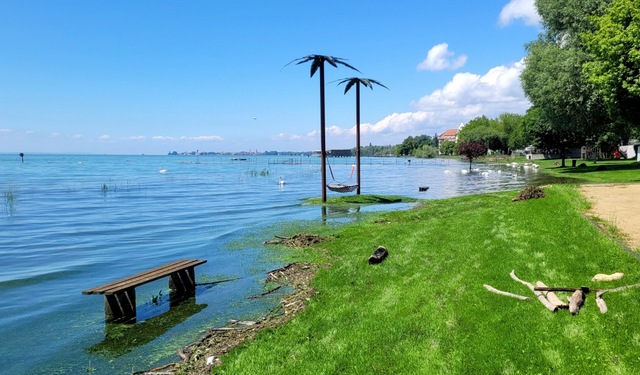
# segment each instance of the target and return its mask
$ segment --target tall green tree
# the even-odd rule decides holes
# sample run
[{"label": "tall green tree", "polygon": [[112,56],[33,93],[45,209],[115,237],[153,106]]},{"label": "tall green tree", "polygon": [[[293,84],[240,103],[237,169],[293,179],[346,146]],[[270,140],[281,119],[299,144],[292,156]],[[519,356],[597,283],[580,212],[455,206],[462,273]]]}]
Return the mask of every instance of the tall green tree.
[{"label": "tall green tree", "polygon": [[563,46],[573,46],[581,44],[580,34],[590,29],[591,27],[590,17],[602,14],[606,9],[611,0],[535,0],[536,9],[541,17],[545,32],[546,37]]},{"label": "tall green tree", "polygon": [[506,145],[509,153],[514,150],[524,148],[530,144],[530,139],[524,131],[522,123],[523,119],[523,116],[519,114],[509,113],[503,113],[497,119],[499,126],[506,136]]},{"label": "tall green tree", "polygon": [[[582,72],[582,65],[587,61],[588,57],[584,51],[578,48],[570,47],[564,47],[554,42],[544,39],[540,39],[527,46],[526,67],[521,74],[521,80],[525,93],[534,106],[538,107],[540,114],[551,127],[554,139],[560,140],[560,144],[556,144],[563,156],[563,163],[569,149],[583,145],[586,138],[593,137],[602,133],[610,122],[606,114],[603,100],[598,94],[593,85],[588,82]],[[546,149],[553,145],[545,144]]]},{"label": "tall green tree", "polygon": [[439,152],[444,155],[452,155],[456,154],[456,148],[457,144],[455,142],[448,140],[444,140],[439,146]]},{"label": "tall green tree", "polygon": [[625,128],[635,127],[636,131],[640,123],[640,2],[636,0],[613,0],[605,13],[592,19],[594,28],[581,34],[592,59],[584,64],[584,69],[589,81],[595,85],[602,94],[612,117],[619,119],[618,128],[622,134]]},{"label": "tall green tree", "polygon": [[368,87],[373,91],[373,85],[377,85],[389,89],[384,85],[376,80],[365,78],[352,77],[340,80],[339,84],[345,84],[344,95],[353,87],[356,86],[356,161],[357,183],[357,190],[356,194],[360,195],[361,191],[360,158],[361,149],[360,144],[360,86]]},{"label": "tall green tree", "polygon": [[325,62],[332,66],[337,68],[339,64],[359,72],[359,70],[344,61],[346,59],[324,55],[308,55],[294,60],[287,64],[288,65],[295,62],[298,65],[311,62],[310,73],[310,77],[313,77],[317,71],[319,71],[320,81],[320,118],[321,140],[321,164],[322,202],[326,203],[326,187],[327,183],[326,178],[326,151],[325,128],[326,123],[325,116],[325,83],[324,66]]},{"label": "tall green tree", "polygon": [[507,151],[507,136],[497,120],[490,119],[485,116],[481,116],[470,121],[463,127],[459,133],[459,140],[466,142],[483,142],[486,148],[494,151],[505,152]]},{"label": "tall green tree", "polygon": [[583,146],[586,139],[596,139],[607,131],[612,122],[607,113],[603,98],[592,84],[587,80],[582,67],[591,59],[579,35],[591,29],[590,18],[603,12],[611,0],[536,0],[536,6],[542,18],[544,31],[537,40],[527,45],[527,54],[525,58],[525,67],[521,75],[521,80],[525,94],[536,108],[551,136],[539,138],[541,142],[547,142],[551,139],[555,140],[552,145],[548,143],[539,145],[543,148],[559,147],[559,151],[565,156],[569,148]]}]

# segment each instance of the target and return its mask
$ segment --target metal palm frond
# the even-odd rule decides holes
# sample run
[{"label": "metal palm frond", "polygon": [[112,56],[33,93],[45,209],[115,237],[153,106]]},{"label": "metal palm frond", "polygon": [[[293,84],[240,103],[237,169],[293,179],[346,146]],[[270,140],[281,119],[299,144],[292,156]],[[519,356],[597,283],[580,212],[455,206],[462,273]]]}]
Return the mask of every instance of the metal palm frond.
[{"label": "metal palm frond", "polygon": [[346,94],[355,84],[360,84],[373,90],[373,84],[389,89],[385,85],[378,81],[372,79],[366,78],[352,77],[350,78],[345,78],[339,81],[338,85],[346,83],[345,89],[344,93]]},{"label": "metal palm frond", "polygon": [[345,62],[344,59],[338,57],[322,55],[309,55],[293,60],[284,66],[286,66],[295,62],[297,65],[306,63],[310,61],[312,62],[310,72],[310,77],[313,77],[319,68],[325,61],[334,67],[338,67],[338,63],[339,64],[360,72],[358,69]]}]

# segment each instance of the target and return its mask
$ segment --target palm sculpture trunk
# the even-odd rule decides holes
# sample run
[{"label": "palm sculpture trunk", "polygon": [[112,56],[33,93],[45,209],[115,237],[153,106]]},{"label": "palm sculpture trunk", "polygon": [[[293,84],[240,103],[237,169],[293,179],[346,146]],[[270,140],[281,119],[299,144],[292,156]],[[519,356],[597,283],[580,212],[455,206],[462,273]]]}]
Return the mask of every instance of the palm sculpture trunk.
[{"label": "palm sculpture trunk", "polygon": [[344,93],[346,94],[350,89],[351,87],[356,86],[356,162],[357,184],[356,194],[359,195],[361,192],[361,167],[360,159],[361,155],[360,134],[360,86],[361,84],[373,90],[373,84],[375,84],[388,89],[388,88],[381,83],[372,79],[352,77],[353,78],[346,78],[341,80],[338,84],[346,84]]},{"label": "palm sculpture trunk", "polygon": [[319,68],[320,72],[320,126],[321,148],[321,172],[322,194],[321,196],[323,204],[327,199],[326,186],[327,182],[326,173],[326,146],[325,127],[326,123],[325,104],[325,93],[324,64],[321,64]]},{"label": "palm sculpture trunk", "polygon": [[360,85],[359,81],[356,85],[356,169],[357,181],[356,179],[357,187],[356,194],[359,195],[361,194],[361,166],[360,159],[361,155],[360,134]]},{"label": "palm sculpture trunk", "polygon": [[311,78],[319,68],[320,72],[320,110],[321,158],[322,199],[322,203],[326,203],[326,151],[325,128],[325,92],[324,61],[328,62],[331,66],[336,67],[340,64],[359,72],[357,69],[347,63],[342,59],[337,57],[321,55],[310,55],[293,60],[288,65],[294,62],[297,64],[305,63],[311,61],[312,63],[310,71]]}]

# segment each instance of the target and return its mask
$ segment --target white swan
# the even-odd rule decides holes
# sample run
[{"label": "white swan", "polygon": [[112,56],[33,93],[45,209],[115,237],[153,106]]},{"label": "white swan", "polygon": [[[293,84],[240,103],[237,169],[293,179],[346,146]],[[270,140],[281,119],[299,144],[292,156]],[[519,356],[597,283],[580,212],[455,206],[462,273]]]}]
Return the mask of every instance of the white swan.
[{"label": "white swan", "polygon": [[166,169],[161,169],[160,168],[159,173],[167,173],[170,172]]}]

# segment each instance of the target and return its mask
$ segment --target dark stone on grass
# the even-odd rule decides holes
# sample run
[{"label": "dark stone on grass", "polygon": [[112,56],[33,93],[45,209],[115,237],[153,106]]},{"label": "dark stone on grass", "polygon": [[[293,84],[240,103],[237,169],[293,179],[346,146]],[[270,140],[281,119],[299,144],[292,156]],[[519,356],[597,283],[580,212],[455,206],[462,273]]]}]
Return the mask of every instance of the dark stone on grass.
[{"label": "dark stone on grass", "polygon": [[383,246],[379,246],[369,258],[368,262],[370,263],[368,264],[376,264],[380,263],[385,260],[388,255],[388,250]]}]

